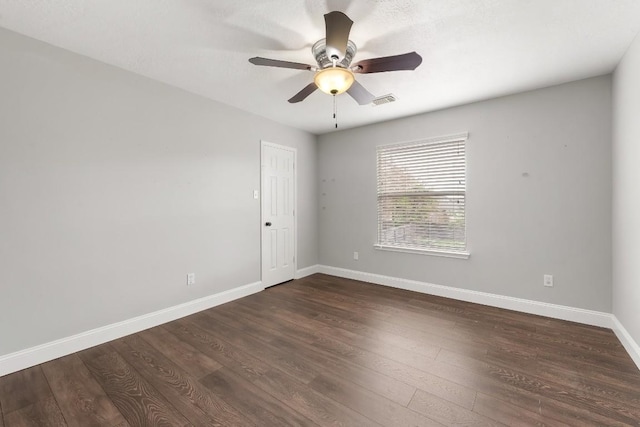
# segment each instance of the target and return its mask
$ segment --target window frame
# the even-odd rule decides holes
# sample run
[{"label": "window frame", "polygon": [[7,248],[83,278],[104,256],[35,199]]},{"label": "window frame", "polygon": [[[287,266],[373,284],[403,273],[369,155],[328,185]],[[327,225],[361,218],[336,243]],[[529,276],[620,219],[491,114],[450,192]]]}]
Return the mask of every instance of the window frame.
[{"label": "window frame", "polygon": [[[373,247],[378,250],[406,253],[437,256],[453,258],[466,259],[470,257],[467,234],[467,220],[468,216],[467,201],[467,145],[469,137],[468,131],[456,134],[422,139],[407,142],[378,145],[376,149],[376,224],[377,228],[376,233],[376,242]],[[392,245],[381,243],[381,211],[380,200],[381,196],[380,189],[380,152],[387,149],[399,148],[450,142],[455,142],[460,141],[464,143],[465,147],[464,158],[464,175],[465,179],[464,192],[464,249],[460,250],[450,249],[440,249],[432,247],[418,247],[410,246]]]}]

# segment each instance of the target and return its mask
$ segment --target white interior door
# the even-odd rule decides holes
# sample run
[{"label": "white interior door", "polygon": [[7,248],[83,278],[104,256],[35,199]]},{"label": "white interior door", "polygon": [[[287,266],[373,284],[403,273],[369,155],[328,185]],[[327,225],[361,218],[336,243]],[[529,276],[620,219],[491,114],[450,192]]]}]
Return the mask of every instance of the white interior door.
[{"label": "white interior door", "polygon": [[262,185],[262,284],[266,287],[281,283],[293,279],[295,272],[295,249],[296,235],[295,212],[295,161],[296,153],[294,149],[269,143],[262,142],[261,151]]}]

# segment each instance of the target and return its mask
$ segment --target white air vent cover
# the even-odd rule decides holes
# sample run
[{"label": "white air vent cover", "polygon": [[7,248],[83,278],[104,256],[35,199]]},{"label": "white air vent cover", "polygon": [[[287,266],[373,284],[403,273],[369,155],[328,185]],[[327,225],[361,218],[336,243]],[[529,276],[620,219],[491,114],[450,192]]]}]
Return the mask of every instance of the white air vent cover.
[{"label": "white air vent cover", "polygon": [[375,98],[372,102],[373,106],[376,106],[393,102],[397,100],[396,96],[392,94],[388,94]]}]

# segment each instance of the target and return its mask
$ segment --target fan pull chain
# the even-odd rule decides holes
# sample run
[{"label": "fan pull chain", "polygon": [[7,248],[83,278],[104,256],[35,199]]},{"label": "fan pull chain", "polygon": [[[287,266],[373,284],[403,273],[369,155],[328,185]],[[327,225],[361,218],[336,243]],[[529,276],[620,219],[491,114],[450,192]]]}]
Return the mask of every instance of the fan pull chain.
[{"label": "fan pull chain", "polygon": [[[333,95],[333,117],[335,122],[335,126],[336,130],[338,128],[337,117],[337,106],[336,93],[332,91]],[[332,56],[332,66],[335,68],[337,66],[337,62],[338,58],[337,56]]]}]

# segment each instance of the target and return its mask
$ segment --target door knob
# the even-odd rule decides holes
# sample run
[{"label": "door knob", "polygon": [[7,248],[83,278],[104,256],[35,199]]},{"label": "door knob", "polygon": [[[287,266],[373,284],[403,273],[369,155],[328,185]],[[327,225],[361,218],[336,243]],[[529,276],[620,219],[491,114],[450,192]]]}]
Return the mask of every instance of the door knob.
[{"label": "door knob", "polygon": [[273,224],[271,222],[267,222],[266,221],[265,226],[269,227]]}]

